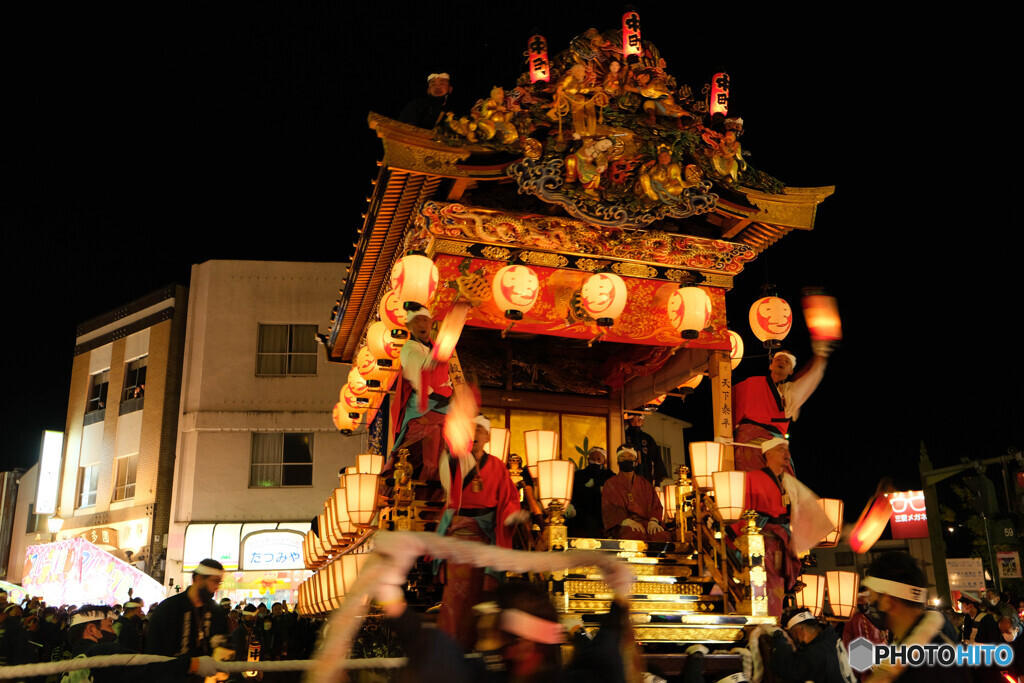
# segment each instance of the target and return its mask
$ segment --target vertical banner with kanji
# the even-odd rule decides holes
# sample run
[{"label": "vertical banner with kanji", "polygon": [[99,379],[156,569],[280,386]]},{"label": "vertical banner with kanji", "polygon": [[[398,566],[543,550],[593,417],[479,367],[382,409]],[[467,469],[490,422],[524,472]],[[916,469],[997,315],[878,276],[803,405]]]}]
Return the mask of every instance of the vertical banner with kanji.
[{"label": "vertical banner with kanji", "polygon": [[[712,350],[709,362],[709,378],[712,383],[713,414],[715,419],[714,426],[714,433],[715,441],[729,443],[733,438],[732,407],[732,384],[731,373],[732,367],[728,351]],[[723,469],[729,470],[733,469],[734,463],[732,446],[726,446],[723,458]]]}]

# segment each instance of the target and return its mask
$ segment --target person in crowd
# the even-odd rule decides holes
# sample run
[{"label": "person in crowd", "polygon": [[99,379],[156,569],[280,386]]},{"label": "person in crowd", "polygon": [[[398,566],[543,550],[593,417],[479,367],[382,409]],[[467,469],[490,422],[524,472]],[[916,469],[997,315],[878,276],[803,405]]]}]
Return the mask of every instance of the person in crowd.
[{"label": "person in crowd", "polygon": [[1002,595],[993,588],[988,588],[985,593],[985,598],[989,611],[998,619],[1004,617],[1016,617],[1017,613],[1013,606],[1009,604],[1004,595]]},{"label": "person in crowd", "polygon": [[[475,433],[469,457],[452,458],[442,466],[441,479],[447,494],[447,504],[437,530],[439,534],[510,548],[512,543],[512,528],[517,524],[529,520],[529,513],[521,509],[518,495],[508,471],[498,459],[483,452],[490,438],[490,422],[484,415],[477,415]],[[437,622],[439,628],[467,647],[471,645],[472,632],[467,623],[472,606],[479,602],[484,591],[494,586],[497,578],[486,573],[484,569],[470,565],[447,562],[442,603]]]},{"label": "person in crowd", "polygon": [[123,613],[114,621],[113,628],[117,637],[117,641],[127,649],[134,652],[140,652],[142,647],[142,623],[141,614],[142,606],[140,602],[131,599],[123,605]]},{"label": "person in crowd", "polygon": [[[867,619],[864,613],[867,609],[868,603],[869,591],[865,589],[859,592],[856,605],[857,608],[843,627],[842,638],[844,646],[848,651],[850,643],[857,638],[864,638],[872,643],[881,645],[888,642],[888,633],[877,628]],[[854,675],[859,679],[863,679],[863,674],[854,671]]]},{"label": "person in crowd", "polygon": [[29,645],[29,641],[24,629],[16,613],[20,613],[21,607],[14,603],[9,603],[0,610],[0,666],[33,663],[36,649]]},{"label": "person in crowd", "polygon": [[636,471],[654,486],[662,485],[669,477],[659,447],[651,435],[642,430],[647,417],[642,413],[629,413],[626,417],[627,427],[625,431],[625,442],[633,447],[638,457]]},{"label": "person in crowd", "polygon": [[[928,584],[923,572],[911,556],[903,552],[887,552],[878,556],[870,565],[860,585],[869,591],[868,604],[864,614],[878,629],[889,631],[891,644],[956,644],[957,632],[941,612],[925,608]],[[887,662],[873,668],[865,679],[866,683],[887,683],[897,679],[902,683],[968,683],[971,679],[970,669],[962,667],[943,667],[939,665],[910,667],[903,663]]]},{"label": "person in crowd", "polygon": [[[778,350],[772,358],[767,375],[754,376],[737,383],[734,388],[733,399],[734,440],[737,445],[734,450],[735,469],[745,471],[761,470],[766,465],[760,443],[767,439],[786,438],[790,424],[799,417],[800,409],[821,382],[832,346],[828,341],[814,341],[812,345],[814,355],[811,362],[794,375],[796,357],[787,351]],[[791,474],[796,473],[791,464],[786,469]]]},{"label": "person in crowd", "polygon": [[587,457],[588,465],[574,473],[572,504],[576,515],[567,520],[569,535],[574,537],[599,538],[606,535],[602,517],[602,487],[614,474],[607,466],[607,453],[605,449],[597,446],[590,448]]},{"label": "person in crowd", "polygon": [[622,444],[616,453],[619,472],[607,480],[601,492],[602,502],[602,520],[607,537],[613,538],[663,542],[671,541],[671,535],[662,528],[663,507],[651,483],[636,472],[638,457],[636,450],[628,444]]},{"label": "person in crowd", "polygon": [[796,649],[790,643],[781,629],[773,630],[772,653],[769,665],[773,674],[782,679],[794,681],[813,681],[817,683],[854,683],[856,679],[850,666],[847,652],[835,630],[830,625],[819,622],[810,611],[802,608],[785,614],[782,621]]},{"label": "person in crowd", "polygon": [[997,618],[985,607],[983,599],[976,593],[971,591],[963,591],[959,599],[961,610],[969,617],[970,621],[965,621],[964,642],[969,643],[996,644],[1002,641],[997,622]]},{"label": "person in crowd", "polygon": [[221,583],[224,571],[220,562],[212,559],[203,559],[192,573],[192,582],[188,589],[161,602],[150,615],[148,632],[145,647],[147,653],[168,656],[190,655],[194,657],[212,654],[216,636],[225,637],[227,624],[225,615],[213,598]]},{"label": "person in crowd", "polygon": [[[264,635],[262,623],[257,606],[252,604],[246,604],[242,610],[241,624],[228,636],[226,647],[234,651],[234,661],[264,661]],[[231,682],[239,683],[247,678],[240,673],[234,673],[227,679]]]},{"label": "person in crowd", "polygon": [[[188,673],[203,676],[212,676],[218,673],[217,662],[209,656],[194,657],[186,654],[170,660],[142,665],[111,667],[94,667],[90,669],[91,680],[97,683],[115,683],[141,681],[182,681]],[[134,653],[117,642],[113,626],[113,618],[109,607],[100,605],[83,605],[74,616],[68,634],[72,656],[93,657],[97,656]]]}]

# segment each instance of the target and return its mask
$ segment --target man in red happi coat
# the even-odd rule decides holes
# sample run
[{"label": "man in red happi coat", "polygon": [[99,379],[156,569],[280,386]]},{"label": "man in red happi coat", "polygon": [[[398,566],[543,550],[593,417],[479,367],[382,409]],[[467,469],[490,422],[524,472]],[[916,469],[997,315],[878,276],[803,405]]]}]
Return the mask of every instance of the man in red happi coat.
[{"label": "man in red happi coat", "polygon": [[[452,458],[442,465],[441,480],[447,493],[447,503],[437,530],[439,534],[510,548],[515,524],[529,520],[529,513],[521,510],[518,491],[505,466],[499,459],[484,452],[484,446],[490,440],[490,421],[480,414],[476,419],[476,432],[469,457]],[[438,627],[453,637],[467,650],[472,647],[473,624],[469,618],[473,606],[482,601],[483,594],[497,586],[496,578],[481,567],[447,561],[441,609],[437,621]]]},{"label": "man in red happi coat", "polygon": [[635,471],[638,459],[636,451],[630,445],[622,445],[617,452],[619,472],[605,482],[601,491],[603,524],[607,534],[612,538],[664,542],[671,541],[671,534],[662,528],[663,507],[651,483]]}]

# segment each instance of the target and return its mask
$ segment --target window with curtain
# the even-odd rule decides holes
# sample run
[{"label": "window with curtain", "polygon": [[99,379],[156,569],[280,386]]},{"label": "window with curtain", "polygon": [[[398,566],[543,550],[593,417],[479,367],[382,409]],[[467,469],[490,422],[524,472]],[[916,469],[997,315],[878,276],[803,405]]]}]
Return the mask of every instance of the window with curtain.
[{"label": "window with curtain", "polygon": [[138,456],[137,454],[129,456],[122,457],[115,460],[115,482],[113,500],[117,501],[129,499],[134,497]]},{"label": "window with curtain", "polygon": [[300,487],[312,485],[312,435],[308,433],[253,433],[249,488],[284,487]]},{"label": "window with curtain", "polygon": [[293,324],[260,324],[258,332],[257,375],[267,376],[282,375],[315,375],[317,371],[317,356],[316,325]]},{"label": "window with curtain", "polygon": [[79,503],[78,507],[82,508],[95,506],[98,487],[99,464],[79,467]]}]

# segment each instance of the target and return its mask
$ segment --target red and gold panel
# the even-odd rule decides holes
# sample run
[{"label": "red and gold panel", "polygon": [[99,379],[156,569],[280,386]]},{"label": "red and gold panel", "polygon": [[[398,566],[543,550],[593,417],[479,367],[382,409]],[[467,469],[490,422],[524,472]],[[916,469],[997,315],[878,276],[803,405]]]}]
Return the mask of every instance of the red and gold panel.
[{"label": "red and gold panel", "polygon": [[[579,339],[593,339],[604,331],[603,341],[662,346],[676,346],[683,342],[669,320],[666,308],[669,297],[680,286],[669,282],[624,277],[629,300],[622,314],[610,328],[600,328],[583,311],[578,292],[591,274],[587,272],[536,266],[532,269],[537,273],[540,284],[540,292],[535,304],[514,327],[514,331]],[[463,277],[464,272],[480,274],[489,284],[495,273],[507,264],[503,262],[441,254],[436,254],[434,258],[440,274],[440,287],[433,307],[435,320],[443,317],[452,306],[458,293],[457,287],[446,285]],[[697,339],[687,341],[685,345],[700,348],[729,350],[730,344],[726,323],[725,290],[715,287],[702,287],[712,300],[712,320]],[[491,298],[470,310],[467,325],[502,330],[511,323]]]}]

